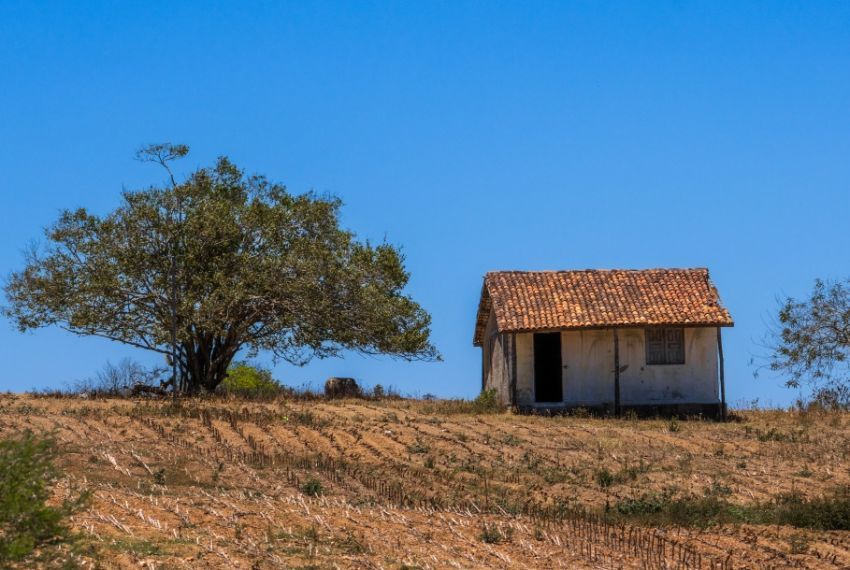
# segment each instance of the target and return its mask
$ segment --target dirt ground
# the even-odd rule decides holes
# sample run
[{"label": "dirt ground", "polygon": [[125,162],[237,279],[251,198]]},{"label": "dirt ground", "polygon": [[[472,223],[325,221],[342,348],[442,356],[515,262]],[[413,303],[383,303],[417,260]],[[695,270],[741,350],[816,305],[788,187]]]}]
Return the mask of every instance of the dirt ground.
[{"label": "dirt ground", "polygon": [[610,419],[462,413],[450,401],[279,400],[266,403],[218,400],[167,401],[63,398],[0,395],[0,438],[25,429],[53,432],[60,446],[62,467],[68,475],[57,490],[57,497],[86,488],[94,493],[90,507],[73,518],[100,556],[90,567],[123,568],[850,568],[850,533],[814,531],[767,525],[722,525],[703,529],[653,528],[605,523],[593,515],[621,501],[650,492],[722,493],[728,501],[745,506],[793,490],[814,498],[850,481],[850,415],[837,413],[739,412],[735,422]]}]

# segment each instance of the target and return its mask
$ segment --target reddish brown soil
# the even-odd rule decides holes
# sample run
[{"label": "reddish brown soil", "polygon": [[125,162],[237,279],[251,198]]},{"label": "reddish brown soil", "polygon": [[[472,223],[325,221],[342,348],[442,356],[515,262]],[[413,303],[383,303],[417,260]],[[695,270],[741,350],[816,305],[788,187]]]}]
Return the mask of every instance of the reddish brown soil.
[{"label": "reddish brown soil", "polygon": [[[170,402],[37,398],[30,396],[1,396],[0,401],[0,438],[24,429],[54,432],[60,446],[62,467],[68,475],[57,490],[57,497],[81,487],[93,491],[92,504],[72,521],[96,548],[100,560],[87,562],[94,568],[596,568],[716,567],[724,562],[735,568],[850,568],[850,533],[810,531],[776,526],[729,525],[701,530],[595,525],[583,518],[560,522],[545,514],[557,504],[599,512],[607,504],[661,489],[699,494],[721,490],[730,501],[747,505],[793,489],[813,497],[850,482],[850,417],[846,414],[804,414],[785,412],[747,412],[738,423],[680,421],[677,428],[662,420],[614,420],[459,413],[453,403],[406,401],[185,401],[176,409]],[[604,469],[617,476],[615,484],[602,488],[597,474]],[[310,480],[318,481],[322,496],[310,497],[302,491]]]}]

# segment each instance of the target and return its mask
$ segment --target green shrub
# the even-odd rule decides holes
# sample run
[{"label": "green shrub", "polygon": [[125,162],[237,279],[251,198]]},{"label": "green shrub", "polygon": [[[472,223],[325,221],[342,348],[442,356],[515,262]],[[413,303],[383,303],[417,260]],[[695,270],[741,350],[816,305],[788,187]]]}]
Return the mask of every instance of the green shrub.
[{"label": "green shrub", "polygon": [[717,523],[737,520],[737,514],[732,511],[729,504],[724,500],[714,495],[698,496],[673,497],[671,492],[658,493],[648,493],[635,498],[624,499],[617,502],[613,511],[618,515],[637,520],[652,526],[661,526],[668,525],[703,528]]},{"label": "green shrub", "polygon": [[495,414],[505,412],[506,408],[499,401],[498,392],[494,389],[488,389],[482,391],[474,400],[458,399],[440,399],[423,401],[420,412],[427,415],[432,415],[437,414],[441,415],[460,414]]},{"label": "green shrub", "polygon": [[408,452],[412,454],[425,454],[429,452],[430,448],[418,438],[417,438],[415,442],[407,446]]},{"label": "green shrub", "polygon": [[786,432],[781,431],[772,426],[768,431],[756,430],[754,431],[759,442],[767,442],[771,441],[782,442],[803,442],[809,440],[804,430],[794,430]]},{"label": "green shrub", "polygon": [[512,434],[508,434],[502,438],[502,443],[506,445],[513,446],[519,445],[524,442],[516,436]]},{"label": "green shrub", "polygon": [[271,372],[267,369],[244,362],[233,364],[229,369],[227,376],[218,389],[221,393],[237,395],[241,397],[271,397],[278,394],[281,390],[281,386],[272,376]]},{"label": "green shrub", "polygon": [[165,476],[165,470],[166,469],[162,468],[153,473],[154,482],[159,485],[165,485],[166,481]]},{"label": "green shrub", "polygon": [[690,495],[676,498],[670,491],[659,494],[650,493],[634,498],[624,499],[616,503],[613,514],[635,520],[651,526],[673,525],[687,527],[703,527],[725,523],[772,524],[819,530],[850,530],[850,489],[844,488],[833,491],[830,495],[810,499],[797,492],[777,495],[771,501],[740,505],[731,504],[723,496],[725,492],[714,488],[702,496]]},{"label": "green shrub", "polygon": [[788,493],[777,496],[770,508],[771,514],[770,518],[776,523],[801,528],[808,528],[820,530],[850,530],[850,488],[837,489],[831,496],[808,499],[798,493]]},{"label": "green shrub", "polygon": [[607,468],[602,468],[597,470],[596,475],[596,480],[598,484],[602,488],[607,488],[611,486],[615,483],[615,477]]},{"label": "green shrub", "polygon": [[671,501],[665,505],[663,512],[666,523],[678,526],[703,528],[723,522],[729,522],[735,518],[729,511],[730,505],[724,500],[714,495],[708,495],[703,497],[691,496]]},{"label": "green shrub", "polygon": [[570,410],[570,415],[576,418],[584,419],[592,417],[592,413],[588,408],[582,407],[577,407]]},{"label": "green shrub", "polygon": [[73,499],[67,499],[58,506],[48,506],[46,502],[51,495],[51,487],[61,475],[55,464],[56,448],[54,440],[50,437],[40,438],[28,431],[19,435],[0,441],[0,568],[35,567],[76,568],[79,537],[65,525],[65,518],[83,507],[89,496],[85,493]]},{"label": "green shrub", "polygon": [[616,503],[615,508],[616,512],[622,515],[633,516],[647,515],[657,513],[662,511],[665,504],[665,500],[663,496],[654,493],[650,493],[634,498],[630,498],[621,500]]},{"label": "green shrub", "polygon": [[491,413],[503,411],[503,406],[499,403],[496,389],[489,389],[487,390],[483,390],[473,402],[473,410],[477,413]]},{"label": "green shrub", "polygon": [[497,544],[506,541],[510,541],[513,529],[509,527],[506,533],[504,533],[494,524],[489,526],[485,521],[482,526],[482,530],[480,538],[484,543],[491,544]]},{"label": "green shrub", "polygon": [[602,488],[607,488],[615,485],[637,480],[640,475],[649,471],[651,466],[642,460],[636,465],[629,465],[625,466],[619,471],[615,473],[603,467],[596,470],[594,476],[598,485]]},{"label": "green shrub", "polygon": [[310,478],[304,482],[301,486],[301,491],[306,495],[315,497],[324,494],[324,489],[322,483],[318,479]]}]

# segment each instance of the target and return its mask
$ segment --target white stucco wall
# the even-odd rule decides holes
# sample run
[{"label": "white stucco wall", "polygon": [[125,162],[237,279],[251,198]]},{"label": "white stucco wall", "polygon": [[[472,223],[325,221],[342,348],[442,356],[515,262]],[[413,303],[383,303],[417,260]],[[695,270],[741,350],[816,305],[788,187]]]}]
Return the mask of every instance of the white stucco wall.
[{"label": "white stucco wall", "polygon": [[516,354],[517,364],[516,368],[517,380],[516,384],[517,396],[517,403],[523,405],[529,405],[534,403],[533,360],[533,334],[528,334],[518,333],[516,336]]},{"label": "white stucco wall", "polygon": [[[645,365],[645,334],[643,328],[619,329],[620,367],[628,366],[620,375],[621,403],[625,405],[680,404],[710,404],[719,402],[718,383],[716,329],[712,327],[684,329],[685,351],[685,365]],[[568,405],[593,405],[614,404],[614,374],[613,335],[611,330],[584,330],[561,332],[563,371],[562,375],[564,402]],[[519,404],[534,405],[534,384],[533,333],[517,333],[517,399]]]}]

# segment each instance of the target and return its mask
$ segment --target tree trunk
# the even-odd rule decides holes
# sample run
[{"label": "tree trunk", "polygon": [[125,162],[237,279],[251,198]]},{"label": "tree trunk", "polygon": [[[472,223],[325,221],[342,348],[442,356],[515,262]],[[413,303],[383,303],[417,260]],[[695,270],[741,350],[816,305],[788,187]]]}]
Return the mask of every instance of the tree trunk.
[{"label": "tree trunk", "polygon": [[196,394],[202,392],[213,393],[227,375],[227,371],[238,349],[238,345],[229,344],[220,337],[216,337],[210,334],[195,333],[193,341],[183,343],[183,383],[185,394]]}]

